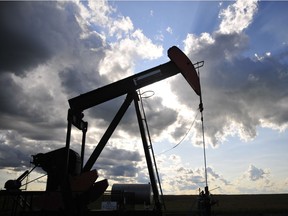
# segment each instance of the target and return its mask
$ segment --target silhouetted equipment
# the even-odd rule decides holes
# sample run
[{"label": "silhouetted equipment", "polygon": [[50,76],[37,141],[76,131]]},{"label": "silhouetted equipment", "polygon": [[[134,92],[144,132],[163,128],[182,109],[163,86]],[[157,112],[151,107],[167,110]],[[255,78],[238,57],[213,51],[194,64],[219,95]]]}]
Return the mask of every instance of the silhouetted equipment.
[{"label": "silhouetted equipment", "polygon": [[131,205],[139,204],[150,205],[152,202],[152,192],[151,185],[149,184],[113,184],[111,194],[111,200],[120,203],[124,203],[133,204]]},{"label": "silhouetted equipment", "polygon": [[[50,193],[45,195],[40,202],[41,208],[45,210],[57,210],[55,206],[49,206],[50,201],[60,200],[57,205],[57,208],[63,208],[67,215],[82,215],[88,203],[96,199],[103,194],[108,186],[108,181],[104,180],[94,183],[98,176],[97,171],[92,169],[94,164],[119,123],[130,105],[134,100],[135,109],[142,141],[151,184],[135,184],[129,185],[123,184],[113,185],[112,190],[112,197],[115,197],[116,191],[123,195],[118,199],[127,198],[127,194],[131,195],[136,203],[151,203],[151,189],[153,193],[154,211],[147,214],[162,215],[162,205],[158,189],[159,182],[155,179],[155,172],[156,166],[151,159],[151,148],[147,141],[147,133],[143,121],[143,117],[139,105],[139,100],[137,90],[151,84],[175,75],[181,73],[199,97],[201,93],[199,78],[195,69],[192,63],[186,55],[178,48],[174,46],[168,50],[168,55],[171,61],[118,81],[70,99],[69,100],[70,109],[68,111],[67,122],[66,147],[43,154],[34,155],[32,163],[36,166],[40,166],[48,175],[46,191]],[[84,158],[86,135],[88,127],[88,123],[82,120],[84,116],[83,111],[100,104],[113,99],[126,94],[126,98],[97,145],[93,152],[84,166]],[[82,138],[81,157],[74,151],[70,149],[70,141],[72,124],[82,132]],[[18,188],[17,181],[15,186],[10,186],[10,188]]]},{"label": "silhouetted equipment", "polygon": [[195,91],[197,95],[201,95],[199,80],[197,73],[192,63],[186,55],[177,47],[173,45],[168,51],[168,55],[171,61],[126,78],[94,90],[78,96],[69,100],[69,104],[71,109],[73,110],[73,114],[79,116],[82,111],[115,98],[128,93],[131,92],[131,93],[138,89],[162,80],[180,73],[184,76],[187,81]]},{"label": "silhouetted equipment", "polygon": [[[68,112],[68,120],[66,142],[66,149],[70,148],[71,125],[75,122],[81,122],[83,117],[82,112],[87,109],[126,94],[126,98],[112,121],[90,157],[87,161],[83,168],[83,171],[87,171],[91,169],[111,136],[127,110],[133,100],[134,102],[138,122],[147,164],[155,204],[155,208],[161,211],[162,206],[160,202],[158,188],[155,176],[154,166],[151,159],[151,153],[148,145],[146,131],[142,120],[143,118],[138,103],[139,99],[136,90],[143,87],[162,80],[177,74],[181,72],[187,81],[199,96],[201,93],[199,79],[195,69],[192,63],[186,55],[177,47],[173,46],[168,51],[168,55],[171,61],[161,65],[110,84],[78,96],[69,100],[70,109]],[[67,153],[67,158],[69,158],[69,153]]]},{"label": "silhouetted equipment", "polygon": [[175,63],[180,70],[182,74],[198,96],[201,96],[201,90],[199,76],[198,76],[194,66],[188,57],[181,51],[175,47],[173,47],[168,50],[168,55],[171,60]]},{"label": "silhouetted equipment", "polygon": [[4,188],[9,191],[16,191],[20,190],[20,189],[22,186],[22,182],[36,167],[36,166],[31,169],[32,170],[27,170],[16,179],[14,180],[9,180],[5,183]]},{"label": "silhouetted equipment", "polygon": [[209,191],[208,187],[207,185],[204,189],[204,191],[199,191],[198,202],[198,210],[199,216],[210,216],[211,214],[211,207],[216,204],[219,202],[215,200],[214,200],[211,195]]},{"label": "silhouetted equipment", "polygon": [[4,188],[7,190],[19,190],[22,184],[23,183],[21,183],[24,178],[30,173],[29,170],[26,170],[22,175],[15,180],[8,180],[5,184]]},{"label": "silhouetted equipment", "polygon": [[[38,155],[33,155],[33,160],[34,161],[30,162],[36,166],[40,167],[45,171],[46,171],[48,176],[47,179],[46,190],[49,191],[55,191],[59,189],[65,177],[66,161],[66,150],[65,148],[61,148],[44,154],[42,153],[36,154]],[[81,171],[81,160],[79,154],[74,151],[70,149],[69,152],[68,175],[75,176],[80,175]]]}]

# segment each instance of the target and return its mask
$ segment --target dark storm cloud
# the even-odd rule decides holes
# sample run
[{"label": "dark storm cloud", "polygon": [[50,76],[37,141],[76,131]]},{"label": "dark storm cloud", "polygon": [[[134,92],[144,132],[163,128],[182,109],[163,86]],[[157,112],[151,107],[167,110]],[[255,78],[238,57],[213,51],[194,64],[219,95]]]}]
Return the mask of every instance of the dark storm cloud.
[{"label": "dark storm cloud", "polygon": [[103,164],[112,165],[118,164],[118,161],[121,160],[125,162],[125,163],[134,162],[139,162],[141,159],[141,157],[139,153],[138,152],[121,149],[113,148],[107,148],[103,153],[103,157],[105,158],[102,162]]},{"label": "dark storm cloud", "polygon": [[171,125],[176,122],[178,115],[177,111],[163,105],[162,100],[162,98],[156,96],[154,97],[145,99],[144,97],[143,102],[143,104],[146,116],[147,123],[152,137],[155,136],[155,137],[159,136],[163,132]]},{"label": "dark storm cloud", "polygon": [[[89,26],[81,27],[76,18],[80,17],[80,11],[77,5],[71,2],[1,2],[1,23],[1,57],[0,71],[1,81],[6,84],[1,86],[0,100],[3,105],[0,109],[2,117],[1,128],[19,130],[26,136],[33,139],[50,139],[57,134],[57,138],[60,134],[59,130],[53,132],[53,126],[57,128],[64,128],[66,116],[59,115],[60,108],[67,109],[67,101],[59,101],[59,96],[64,99],[72,98],[100,87],[109,83],[109,77],[99,74],[99,64],[105,56],[105,44],[101,35],[93,31],[88,32]],[[47,80],[53,87],[57,85],[55,77],[60,79],[61,89],[56,89],[51,94],[51,89],[44,89],[42,83],[30,90],[20,82],[16,82],[13,76],[15,75],[21,78],[29,77],[30,72],[40,65],[46,65],[46,73],[51,73],[51,80]],[[103,119],[98,127],[104,127],[108,125],[122,103],[122,99],[117,99],[85,112],[86,120],[90,118]],[[177,116],[176,112],[161,105],[161,101],[158,101],[156,114],[150,114],[152,127],[155,128],[154,134],[159,135],[163,129],[173,123]],[[129,108],[119,127],[131,134],[139,134],[134,108]],[[44,128],[52,130],[50,134],[42,132]],[[63,118],[62,124],[57,116]],[[39,80],[32,80],[33,84]]]},{"label": "dark storm cloud", "polygon": [[21,109],[16,108],[20,106],[19,102],[22,101],[23,91],[23,90],[20,86],[15,83],[10,74],[0,74],[1,77],[0,82],[0,99],[1,103],[0,110],[2,116],[4,114],[19,115],[21,111]]},{"label": "dark storm cloud", "polygon": [[[55,99],[53,94],[51,94],[51,89],[44,89],[41,84],[30,89],[29,88],[31,84],[35,84],[38,80],[33,79],[25,84],[20,81],[16,82],[13,74],[20,76],[19,80],[25,77],[30,73],[29,69],[35,68],[41,64],[45,63],[54,56],[60,53],[67,52],[75,43],[79,38],[80,28],[72,14],[65,10],[60,9],[55,2],[0,2],[0,13],[1,19],[0,52],[0,83],[0,95],[1,105],[0,110],[1,122],[0,127],[4,129],[10,129],[23,130],[24,134],[30,130],[30,133],[34,133],[39,139],[40,135],[37,130],[37,127],[49,128],[51,116],[55,116]],[[56,120],[52,127],[56,127],[63,126]],[[71,13],[76,10],[71,3],[69,9]],[[57,72],[47,68],[45,73],[55,73]],[[41,77],[40,73],[37,77]],[[51,83],[52,85],[57,83]],[[48,139],[47,133],[45,132]]]},{"label": "dark storm cloud", "polygon": [[119,177],[119,176],[130,177],[135,177],[138,171],[138,169],[132,165],[134,164],[132,162],[131,165],[116,165],[107,170],[106,171],[106,175],[110,176],[114,176]]},{"label": "dark storm cloud", "polygon": [[[109,83],[105,75],[100,75],[98,71],[99,63],[105,55],[105,45],[101,37],[94,29],[91,33],[87,28],[82,28],[75,17],[80,19],[78,7],[72,2],[1,2],[0,13],[1,18],[0,55],[0,98],[1,102],[0,111],[1,122],[0,127],[3,140],[0,145],[1,151],[1,169],[8,167],[23,169],[29,165],[30,154],[45,153],[64,146],[65,138],[67,99],[78,96],[80,94],[93,90]],[[140,157],[138,153],[119,150],[102,157],[103,166],[100,159],[100,167],[104,170],[111,170],[107,175],[135,176],[137,172],[136,166]],[[93,110],[84,114],[88,121],[90,116],[101,120],[107,124],[111,118],[111,111],[123,102],[115,102],[106,104],[93,115]],[[133,115],[128,114],[126,119]],[[110,158],[115,158],[111,162]],[[104,125],[96,125],[100,127]]]},{"label": "dark storm cloud", "polygon": [[[96,122],[94,126],[100,129],[106,130],[107,126],[108,127],[118,111],[125,100],[126,95],[113,99],[106,102],[98,105],[84,112],[85,114],[85,119],[93,124],[93,120],[97,118],[97,124]],[[136,132],[139,131],[138,128],[135,109],[134,107],[134,103],[132,102],[116,128],[116,131],[120,129],[135,135]],[[117,136],[117,132],[114,132],[116,133],[112,134]]]},{"label": "dark storm cloud", "polygon": [[[174,130],[171,134],[174,139],[181,142],[186,136],[186,135],[189,131],[189,129],[187,129],[187,122],[181,122],[181,126],[175,127]],[[186,128],[186,132],[185,130]]]},{"label": "dark storm cloud", "polygon": [[59,72],[59,75],[63,89],[69,98],[73,98],[79,95],[84,93],[89,92],[103,86],[109,84],[109,79],[105,76],[101,76],[98,70],[101,59],[105,57],[104,48],[104,43],[102,38],[98,34],[94,33],[89,33],[91,34],[85,36],[79,43],[73,45],[74,47],[72,54],[72,61],[69,65]]},{"label": "dark storm cloud", "polygon": [[[82,31],[81,27],[75,17],[79,15],[78,7],[72,2],[0,2],[1,17],[0,54],[0,83],[0,99],[1,103],[0,112],[1,119],[0,128],[5,129],[12,129],[22,131],[23,135],[35,139],[56,139],[55,129],[65,127],[66,115],[62,116],[61,106],[65,111],[67,108],[67,100],[62,92],[63,90],[70,97],[78,96],[79,94],[100,86],[104,82],[108,82],[104,77],[100,77],[97,71],[97,65],[103,55],[103,50],[94,51],[103,45],[102,40],[98,34],[94,32],[86,35],[85,37],[81,38]],[[32,72],[40,65],[44,65],[45,71],[43,72]],[[62,85],[62,89],[58,88],[58,74]],[[49,129],[50,133],[46,133],[44,129]],[[46,77],[43,85],[43,76]],[[66,99],[60,102],[60,98]],[[35,74],[30,77],[31,73]],[[63,118],[62,122],[59,118]]]},{"label": "dark storm cloud", "polygon": [[[281,127],[288,123],[288,116],[285,111],[287,95],[286,83],[288,82],[288,76],[284,77],[280,75],[280,71],[287,71],[287,65],[280,63],[276,56],[274,57],[268,57],[262,60],[242,59],[238,59],[232,62],[227,62],[214,70],[214,76],[211,71],[211,78],[209,82],[206,86],[206,90],[203,90],[204,95],[208,121],[219,127],[218,131],[225,133],[221,126],[227,125],[231,120],[240,124],[243,128],[244,132],[247,136],[252,138],[256,136],[256,126],[261,125],[261,121],[274,124]],[[214,128],[212,124],[209,123],[209,128]],[[209,131],[211,135],[216,134],[212,131]]]},{"label": "dark storm cloud", "polygon": [[[11,74],[5,73],[1,75],[0,84],[0,99],[1,103],[0,110],[0,116],[1,120],[0,125],[0,129],[5,130],[14,130],[19,132],[25,137],[30,139],[43,140],[54,140],[61,136],[59,129],[61,130],[65,125],[64,121],[59,121],[56,116],[50,116],[54,111],[53,103],[53,99],[51,95],[40,88],[39,89],[35,89],[37,93],[24,94],[26,93],[22,86],[18,85],[11,77]],[[49,133],[46,131],[49,130]]]},{"label": "dark storm cloud", "polygon": [[36,65],[40,62],[44,61],[51,56],[51,52],[39,41],[37,41],[37,37],[31,28],[33,25],[30,26],[30,33],[24,20],[22,20],[28,17],[23,15],[29,13],[29,3],[24,3],[20,4],[12,2],[1,2],[0,7],[1,32],[0,41],[1,47],[0,56],[1,60],[0,71],[12,71],[21,74],[24,70]]},{"label": "dark storm cloud", "polygon": [[[107,79],[104,77],[100,77],[98,73],[95,69],[91,68],[87,68],[87,64],[86,66],[79,64],[81,65],[76,65],[71,68],[66,68],[62,70],[59,74],[59,75],[63,89],[70,99],[79,96],[79,94],[89,92],[95,89],[97,88],[95,87],[100,87],[107,83]],[[88,59],[84,60],[83,59],[83,64],[85,64],[84,62]]]},{"label": "dark storm cloud", "polygon": [[[23,149],[18,146],[12,146],[7,144],[5,140],[1,139],[0,142],[0,169],[7,168],[7,167],[15,169],[24,169],[28,167],[29,167],[30,156],[26,154],[28,152],[23,151]],[[12,139],[14,138],[9,138]]]},{"label": "dark storm cloud", "polygon": [[151,134],[154,135],[159,135],[172,124],[177,120],[178,113],[174,110],[170,108],[163,106],[161,97],[156,97],[154,98],[148,99],[144,99],[145,101],[144,105],[146,105],[144,108],[146,113],[147,119],[149,126],[151,129]]},{"label": "dark storm cloud", "polygon": [[98,169],[102,171],[106,177],[110,179],[122,177],[135,177],[138,172],[139,172],[138,163],[140,163],[142,159],[139,153],[135,151],[131,151],[122,149],[112,148],[106,147],[103,152],[94,166]]},{"label": "dark storm cloud", "polygon": [[0,38],[0,56],[1,62],[0,67],[0,71],[12,72],[18,75],[22,75],[25,71],[45,62],[60,51],[71,48],[77,39],[74,34],[80,34],[80,29],[73,15],[76,9],[71,3],[69,8],[70,12],[69,14],[67,10],[62,10],[58,7],[56,2],[28,2],[1,2],[0,5],[0,29],[1,33]]},{"label": "dark storm cloud", "polygon": [[103,46],[101,37],[95,32],[81,38],[82,28],[76,19],[79,14],[78,6],[72,2],[28,2],[0,2],[0,99],[1,103],[0,110],[0,134],[4,140],[0,145],[1,151],[1,168],[12,167],[16,170],[17,165],[22,169],[22,163],[29,163],[31,154],[44,153],[64,146],[65,138],[67,100],[70,95],[76,96],[99,85],[101,81],[105,82],[105,78],[100,78],[96,68],[103,51],[99,47]]},{"label": "dark storm cloud", "polygon": [[15,131],[6,131],[5,132],[1,131],[0,144],[0,169],[4,169],[7,168],[12,169],[15,171],[22,171],[26,169],[30,169],[32,165],[30,164],[31,156],[40,153],[45,153],[55,149],[56,146],[60,144],[52,140],[50,141],[33,141],[25,139],[22,135]]},{"label": "dark storm cloud", "polygon": [[[156,96],[148,99],[144,99],[143,103],[147,121],[151,136],[159,136],[166,129],[177,120],[177,115],[178,115],[176,111],[167,107],[162,104],[162,99]],[[122,120],[119,125],[121,129],[128,133],[132,136],[140,137],[139,127],[136,113],[135,108],[134,102],[132,102],[127,112],[124,116]],[[115,113],[115,111],[107,113],[111,118],[111,113]],[[140,101],[139,106],[141,107]]]},{"label": "dark storm cloud", "polygon": [[[24,170],[29,168],[29,163],[31,155],[39,153],[45,153],[56,149],[65,146],[66,113],[68,106],[68,99],[108,84],[111,79],[104,74],[99,74],[99,64],[105,56],[106,45],[103,38],[94,30],[89,33],[88,25],[83,28],[83,22],[77,22],[81,17],[78,6],[72,2],[1,2],[0,9],[1,22],[0,51],[0,98],[1,102],[0,111],[0,135],[4,137],[0,144],[0,169]],[[108,151],[104,150],[95,166],[110,179],[129,178],[136,178],[139,171],[139,164],[142,158],[138,152],[108,148]],[[121,98],[85,112],[85,120],[90,121],[91,117],[100,122],[96,127],[101,129],[108,125],[122,103]],[[136,134],[140,137],[134,108],[132,107],[128,111],[120,124],[120,129],[125,130],[132,135]],[[163,119],[152,124],[157,125],[169,124],[175,113],[168,109],[169,118],[167,123]],[[166,110],[160,103],[157,107]],[[70,146],[74,149],[79,150],[74,144]],[[166,118],[165,113],[161,118]],[[78,140],[72,140],[73,144]],[[87,151],[87,155],[92,152]]]},{"label": "dark storm cloud", "polygon": [[[35,104],[40,104],[45,101],[51,101],[53,100],[52,96],[47,93],[42,91],[41,88],[34,90],[39,90],[37,95],[33,94],[34,93],[28,94],[30,95],[25,94],[25,89],[14,81],[10,74],[2,74],[0,81],[0,88],[1,92],[0,95],[0,99],[3,104],[1,104],[0,111],[1,111],[0,115],[6,115],[17,116],[23,118],[28,121],[29,120],[32,124],[38,121],[42,121],[47,120],[48,116],[44,113],[46,112],[45,107],[35,106]],[[1,123],[4,124],[4,122]]]}]

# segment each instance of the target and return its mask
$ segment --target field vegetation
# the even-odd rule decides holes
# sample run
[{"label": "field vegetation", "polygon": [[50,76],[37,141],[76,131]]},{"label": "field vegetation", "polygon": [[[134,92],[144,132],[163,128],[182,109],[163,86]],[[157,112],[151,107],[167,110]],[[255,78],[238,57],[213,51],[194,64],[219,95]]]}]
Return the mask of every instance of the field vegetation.
[{"label": "field vegetation", "polygon": [[[268,194],[264,195],[213,195],[212,198],[217,201],[217,204],[213,205],[211,215],[224,216],[230,215],[237,216],[288,216],[288,194]],[[198,201],[198,195],[164,195],[164,201],[166,209],[164,212],[163,216],[180,216],[184,215],[188,216],[193,215],[199,215],[197,207]],[[7,211],[13,204],[13,199],[10,199],[11,202],[7,202],[4,197],[0,197],[0,215],[11,215],[11,211]],[[93,211],[101,208],[102,202],[106,202],[111,200],[109,196],[105,195],[93,203],[89,204],[89,209]],[[136,210],[145,211],[148,209],[152,209],[152,206],[136,205],[137,206],[128,205],[124,207],[126,210],[134,212]]]},{"label": "field vegetation", "polygon": [[[223,216],[229,215],[242,216],[288,216],[288,194],[266,194],[264,195],[213,195],[212,198],[217,201],[217,204],[213,205],[212,210],[212,215]],[[196,195],[164,195],[164,201],[166,209],[164,216],[184,215],[188,216],[193,215],[199,215],[197,206],[198,196]],[[109,200],[109,197],[102,197],[97,201],[90,206],[93,210],[93,208],[100,209],[100,202]],[[142,205],[137,205],[135,207],[129,206],[125,209],[143,210],[145,207]]]},{"label": "field vegetation", "polygon": [[[211,196],[218,202],[212,208],[212,215],[243,215],[241,216],[250,215],[267,215],[271,216],[276,215],[288,215],[288,194],[271,194],[267,195],[217,195]],[[172,196],[164,196],[164,200],[166,205],[167,212],[176,215],[193,215],[197,215],[197,200],[198,196],[194,195],[188,195]]]}]

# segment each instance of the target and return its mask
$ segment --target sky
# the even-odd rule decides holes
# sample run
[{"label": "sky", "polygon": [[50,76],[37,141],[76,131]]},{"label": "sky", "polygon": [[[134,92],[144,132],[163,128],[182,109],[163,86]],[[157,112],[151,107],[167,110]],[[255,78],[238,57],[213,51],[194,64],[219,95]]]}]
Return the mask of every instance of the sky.
[{"label": "sky", "polygon": [[[0,189],[8,179],[16,179],[26,170],[31,168],[31,155],[48,152],[65,146],[68,100],[79,95],[150,68],[168,62],[167,51],[171,46],[178,46],[194,63],[204,61],[204,66],[199,69],[204,108],[204,132],[206,151],[208,184],[212,194],[259,194],[288,192],[288,144],[288,34],[286,26],[288,1],[116,1],[85,1],[44,1],[0,2],[0,168]],[[162,186],[164,194],[198,194],[198,188],[205,187],[202,129],[199,111],[199,98],[180,74],[141,89],[145,111]],[[107,179],[111,187],[115,183],[149,183],[149,176],[134,108],[132,104],[93,167],[99,171],[99,179]],[[85,162],[89,157],[124,100],[123,96],[84,111],[84,120],[89,122],[86,143]],[[82,136],[80,131],[73,128],[70,148],[80,153]],[[45,177],[28,184],[28,190],[45,190]],[[44,174],[40,167],[29,175],[29,182]]]}]

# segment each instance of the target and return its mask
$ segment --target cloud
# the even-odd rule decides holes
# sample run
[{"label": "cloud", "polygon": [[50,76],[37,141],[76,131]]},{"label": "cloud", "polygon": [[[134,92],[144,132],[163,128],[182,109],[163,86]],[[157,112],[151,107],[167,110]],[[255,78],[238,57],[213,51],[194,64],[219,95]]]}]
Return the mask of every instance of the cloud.
[{"label": "cloud", "polygon": [[168,107],[163,106],[162,103],[162,99],[159,97],[155,97],[148,100],[149,101],[144,101],[144,105],[147,105],[144,107],[147,119],[151,134],[152,134],[157,137],[158,136],[162,135],[162,134],[168,127],[168,126],[173,124],[177,119],[178,115],[177,111],[174,110]]},{"label": "cloud", "polygon": [[[56,2],[51,2],[44,4],[40,2],[1,2],[1,34],[0,38],[1,44],[1,52],[0,50],[1,62],[0,71],[5,72],[12,72],[18,75],[23,75],[28,70],[41,64],[46,63],[49,59],[70,49],[73,49],[73,45],[77,39],[75,35],[79,35],[80,29],[75,19],[71,14],[71,13],[77,13],[77,9],[73,3],[69,4],[70,8],[70,12],[66,10],[62,10],[58,7]],[[36,19],[31,19],[33,16]],[[27,16],[29,13],[31,16]]]},{"label": "cloud", "polygon": [[[203,190],[206,185],[205,176],[205,171],[203,167],[191,168],[191,165],[184,163],[182,157],[176,154],[166,155],[163,154],[156,157],[157,161],[158,170],[160,175],[162,187],[165,194],[197,194],[199,188]],[[208,184],[211,190],[216,185],[224,189],[231,184],[230,181],[220,174],[214,167],[208,166],[207,168]]]},{"label": "cloud", "polygon": [[228,185],[223,188],[223,189],[231,192],[231,190],[235,193],[244,193],[249,194],[254,193],[252,194],[259,193],[274,193],[277,191],[282,191],[283,189],[278,190],[280,189],[278,188],[283,188],[284,184],[284,181],[278,181],[272,180],[271,175],[270,169],[266,168],[267,169],[259,168],[252,164],[250,164],[246,171],[244,173],[240,174],[239,178],[233,181],[232,185]]},{"label": "cloud", "polygon": [[[5,73],[1,75],[0,83],[2,83],[0,87],[1,91],[0,96],[1,101],[3,104],[0,109],[0,116],[1,118],[0,129],[5,130],[14,130],[28,139],[44,140],[49,139],[53,140],[57,137],[59,137],[58,130],[62,128],[65,124],[64,122],[59,120],[60,115],[57,105],[58,100],[55,100],[54,89],[56,95],[57,88],[52,87],[49,90],[44,87],[44,85],[38,84],[34,86],[30,84],[31,80],[26,78],[31,76],[29,74],[24,78],[23,82],[19,82],[18,78],[10,74]],[[29,88],[25,85],[27,80],[28,82]],[[49,134],[45,131],[49,129]]]},{"label": "cloud", "polygon": [[222,19],[219,27],[219,31],[224,34],[229,34],[238,33],[242,32],[245,28],[247,28],[252,21],[253,17],[255,14],[257,10],[257,0],[252,0],[250,1],[237,1],[233,4],[229,5],[227,8],[220,11],[219,17]]},{"label": "cloud", "polygon": [[88,3],[87,7],[80,3],[78,4],[79,6],[82,10],[82,17],[83,17],[85,21],[89,23],[89,25],[92,25],[96,23],[99,26],[103,26],[103,27],[108,25],[109,26],[111,25],[111,21],[110,16],[115,10],[112,6],[109,5],[107,1],[103,0],[97,1],[89,0]]},{"label": "cloud", "polygon": [[[287,53],[284,49],[273,54],[270,52],[260,57],[260,55],[249,57],[242,55],[245,51],[249,50],[249,39],[245,32],[253,20],[253,17],[257,11],[257,4],[252,1],[248,2],[236,1],[220,14],[221,22],[220,29],[211,34],[207,33],[203,33],[198,36],[193,34],[188,34],[184,42],[184,50],[193,62],[201,60],[205,61],[204,67],[200,69],[200,74],[204,104],[205,128],[205,132],[208,142],[211,146],[216,146],[224,141],[228,135],[238,136],[243,140],[252,140],[257,134],[256,126],[267,127],[284,131],[288,126],[287,122],[288,118],[287,113],[284,109],[287,104],[287,88],[283,86],[287,83],[287,77],[285,71],[287,71]],[[179,100],[187,103],[187,95],[181,88],[175,90]],[[197,123],[195,126],[200,134],[201,126]]]},{"label": "cloud", "polygon": [[[0,113],[1,121],[0,125],[1,135],[6,139],[0,144],[3,151],[10,152],[9,157],[1,156],[5,162],[1,168],[12,167],[25,162],[24,170],[28,165],[30,155],[41,152],[45,153],[54,149],[64,146],[65,140],[66,117],[68,106],[67,99],[97,88],[110,82],[134,74],[133,67],[137,59],[156,59],[162,55],[163,48],[155,44],[138,29],[135,30],[132,22],[129,17],[118,16],[114,17],[115,9],[105,1],[89,1],[84,3],[68,2],[1,2],[1,34],[0,39],[1,43],[0,86],[0,98],[1,102]],[[95,121],[88,122],[92,130],[95,123],[101,123],[96,127],[105,126],[110,122],[112,113],[116,111],[115,106],[122,103],[121,98],[115,103],[102,104],[98,110],[85,113],[85,118],[96,117]],[[123,124],[119,125],[119,133],[127,129],[130,137],[139,137],[139,130],[133,109],[125,115]],[[117,171],[126,176],[134,176],[137,170],[127,163],[107,174],[111,175]],[[158,122],[153,122],[158,134],[165,125],[170,123],[175,115],[174,111],[164,107],[172,117]],[[72,146],[80,142],[76,136],[72,136]],[[98,140],[102,135],[100,128],[93,141]],[[12,154],[16,146],[21,155]],[[107,43],[107,37],[111,38],[116,41]],[[160,102],[157,108],[162,109]],[[134,124],[130,124],[131,118]],[[21,158],[20,163],[17,159]],[[87,140],[91,140],[88,136]]]},{"label": "cloud", "polygon": [[[140,30],[135,30],[130,37],[125,29],[134,29],[128,17],[119,17],[115,20],[108,16],[115,11],[106,1],[100,2],[90,1],[87,8],[82,4],[70,2],[1,2],[1,9],[2,24],[1,44],[5,45],[1,51],[3,55],[1,66],[1,90],[0,97],[2,106],[0,115],[2,120],[0,128],[16,130],[25,137],[31,139],[52,139],[64,141],[61,134],[65,128],[65,123],[67,107],[67,99],[104,85],[112,81],[132,74],[133,57],[153,59],[161,55],[162,48],[153,44]],[[107,46],[103,34],[90,29],[92,25],[102,26],[108,23],[113,27],[113,34],[122,33],[125,38],[117,45]],[[113,60],[106,63],[114,65],[109,68],[109,72],[120,72],[118,77],[113,75],[101,73],[108,58]],[[99,3],[102,9],[100,13],[95,13],[94,9],[99,8]],[[24,46],[16,47],[18,42]],[[126,59],[117,58],[123,55]],[[49,127],[50,133],[45,132]],[[97,116],[102,119],[106,116]],[[123,23],[122,27],[117,24]],[[43,54],[43,58],[39,53],[39,52]]]},{"label": "cloud", "polygon": [[[0,157],[1,171],[27,169],[31,154],[44,153],[64,146],[65,142],[68,99],[133,74],[138,61],[159,59],[163,54],[162,37],[158,38],[159,45],[145,35],[141,29],[136,29],[131,19],[121,15],[106,1],[67,2],[0,2],[1,29],[0,42],[0,119]],[[237,135],[246,141],[256,136],[256,126],[263,126],[284,131],[288,126],[287,105],[287,54],[286,50],[257,53],[252,58],[241,55],[249,49],[249,38],[245,33],[252,21],[257,9],[257,4],[253,2],[242,2],[238,1],[221,12],[219,29],[212,33],[188,34],[184,43],[184,50],[193,61],[205,60],[205,66],[201,70],[202,89],[203,93],[206,134],[211,145],[217,145],[230,135]],[[102,177],[107,177],[113,181],[140,182],[149,181],[144,158],[139,152],[139,131],[133,104],[124,117],[111,140],[112,145],[104,150],[95,166],[100,172]],[[176,103],[166,102],[173,97],[166,85],[160,97],[155,96],[146,101],[145,110],[153,139],[180,138],[186,133],[190,121],[188,113],[181,113],[181,108]],[[160,172],[167,192],[187,193],[203,185],[204,180],[203,169],[191,169],[184,166],[179,155],[174,155],[169,158],[164,155],[160,157]],[[91,154],[93,145],[98,142],[107,126],[123,102],[123,96],[85,112],[85,120],[89,120],[89,135],[87,139],[86,159]],[[171,80],[178,104],[186,103],[187,107],[198,107],[198,102],[192,93],[187,91],[187,84],[184,79],[176,77]],[[208,175],[213,181],[225,185],[230,182],[212,168],[208,168]],[[78,150],[81,139],[80,131],[74,132],[71,138],[71,147]],[[260,178],[262,169],[253,167],[248,171],[251,179]],[[194,128],[201,128],[197,120]],[[119,138],[126,138],[121,143]],[[165,92],[167,97],[161,97]]]},{"label": "cloud", "polygon": [[[1,91],[0,95],[1,103],[0,113],[1,119],[0,128],[4,130],[13,130],[22,135],[25,139],[48,140],[58,140],[60,144],[63,140],[63,130],[65,127],[65,119],[67,107],[67,96],[65,92],[75,95],[85,91],[89,88],[89,83],[93,82],[91,74],[95,73],[95,69],[91,69],[93,64],[84,63],[83,59],[90,60],[96,56],[100,56],[101,52],[96,53],[87,48],[94,48],[102,44],[102,39],[96,34],[92,34],[84,39],[81,39],[81,28],[76,18],[71,13],[77,15],[79,10],[72,1],[65,4],[54,2],[1,2],[1,17],[2,27],[1,42],[2,48],[0,52],[4,56],[1,60],[0,87]],[[80,76],[78,82],[72,83],[71,78],[76,76]],[[73,72],[69,79],[64,72],[69,70]]]},{"label": "cloud", "polygon": [[30,155],[42,152],[44,153],[64,146],[65,140],[66,117],[68,108],[67,100],[70,94],[74,96],[91,89],[90,83],[93,87],[99,83],[94,64],[103,53],[94,49],[103,46],[103,40],[98,34],[94,33],[82,37],[82,28],[75,16],[79,15],[80,9],[72,2],[1,2],[1,34],[0,39],[1,43],[0,86],[0,98],[1,102],[0,113],[0,134],[4,140],[0,146],[5,154],[1,155],[1,170],[11,166],[14,170],[29,168]]},{"label": "cloud", "polygon": [[126,34],[133,30],[134,28],[133,24],[130,18],[128,17],[122,17],[121,19],[115,20],[113,24],[111,29],[110,30],[110,34],[113,35],[116,33],[114,32],[118,32],[116,36],[117,38],[121,38],[122,36],[122,35],[118,33],[123,32],[125,34]]},{"label": "cloud", "polygon": [[120,176],[120,178],[127,177],[131,178],[131,180],[135,179],[140,170],[139,169],[139,163],[141,163],[143,159],[138,152],[115,148],[107,147],[105,149],[99,158],[99,159],[95,165],[96,168],[102,173],[102,177],[107,178],[111,180],[117,180]]},{"label": "cloud", "polygon": [[229,181],[224,178],[219,174],[215,172],[212,168],[213,167],[207,167],[207,173],[209,181],[213,182],[213,183],[217,180],[218,180],[225,185],[229,185],[230,184]]},{"label": "cloud", "polygon": [[[14,169],[15,171],[24,169],[28,167],[29,167],[29,155],[26,155],[27,152],[23,151],[23,150],[19,144],[15,146],[11,146],[3,140],[4,136],[0,141],[0,169],[6,168],[8,167]],[[12,139],[12,138],[13,137],[9,138]]]},{"label": "cloud", "polygon": [[246,173],[246,176],[250,179],[248,180],[255,181],[266,178],[266,175],[270,173],[268,172],[263,170],[263,169],[255,167],[254,165],[250,165]]},{"label": "cloud", "polygon": [[166,29],[167,32],[171,34],[173,33],[173,30],[169,25]]},{"label": "cloud", "polygon": [[[172,165],[172,166],[160,169],[163,171],[160,174],[162,180],[161,181],[162,186],[164,189],[164,193],[167,194],[195,194],[196,191],[200,188],[204,187],[205,180],[204,177],[203,173],[198,173],[197,170],[192,170],[186,167],[182,167],[176,166]],[[164,174],[167,173],[169,174]]]},{"label": "cloud", "polygon": [[105,56],[100,63],[99,68],[100,75],[104,75],[109,77],[110,81],[115,81],[126,77],[133,74],[135,64],[137,60],[142,59],[150,59],[150,60],[158,58],[162,55],[163,49],[162,47],[154,44],[150,39],[146,37],[140,29],[137,29],[123,38],[116,43],[112,43],[109,49],[106,49]]}]

